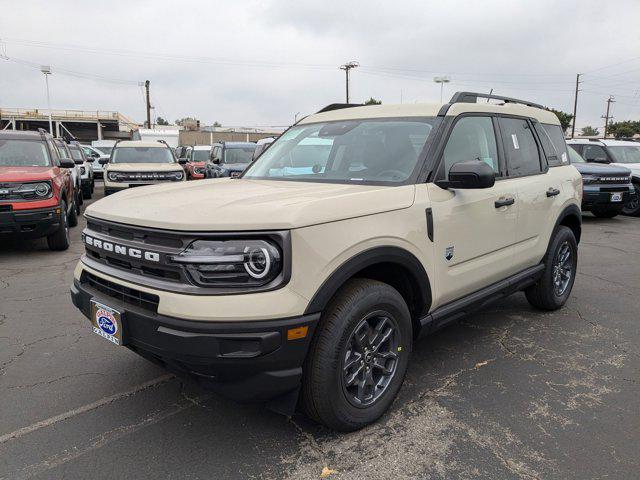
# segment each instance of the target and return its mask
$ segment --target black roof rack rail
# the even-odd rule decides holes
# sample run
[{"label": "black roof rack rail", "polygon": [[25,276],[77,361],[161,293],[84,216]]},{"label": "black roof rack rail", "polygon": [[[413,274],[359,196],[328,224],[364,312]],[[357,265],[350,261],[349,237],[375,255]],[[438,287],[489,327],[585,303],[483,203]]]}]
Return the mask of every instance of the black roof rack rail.
[{"label": "black roof rack rail", "polygon": [[355,107],[363,106],[363,104],[357,104],[339,103],[335,103],[326,106],[320,110],[315,113],[321,113],[336,110]]},{"label": "black roof rack rail", "polygon": [[155,140],[159,143],[161,143],[165,145],[166,147],[171,148],[166,141],[162,139],[157,139],[159,140]]},{"label": "black roof rack rail", "polygon": [[451,104],[458,103],[476,103],[478,98],[481,98],[497,100],[501,100],[507,103],[515,103],[546,110],[546,107],[529,101],[517,99],[515,98],[483,93],[473,92],[456,92],[452,97],[449,103]]}]

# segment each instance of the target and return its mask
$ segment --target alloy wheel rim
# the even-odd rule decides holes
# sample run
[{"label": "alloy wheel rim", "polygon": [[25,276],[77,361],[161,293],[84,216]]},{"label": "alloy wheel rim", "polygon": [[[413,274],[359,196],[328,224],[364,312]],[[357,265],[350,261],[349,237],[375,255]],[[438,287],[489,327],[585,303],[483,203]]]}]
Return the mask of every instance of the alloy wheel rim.
[{"label": "alloy wheel rim", "polygon": [[342,381],[343,390],[349,402],[356,407],[367,407],[376,402],[384,393],[395,376],[399,359],[398,351],[399,345],[399,331],[395,321],[387,312],[375,312],[368,315],[359,322],[353,330],[347,343],[341,367]]},{"label": "alloy wheel rim", "polygon": [[560,246],[554,260],[552,274],[555,296],[562,296],[567,290],[573,274],[573,263],[572,259],[573,255],[569,242],[565,241]]},{"label": "alloy wheel rim", "polygon": [[636,193],[629,198],[628,202],[624,205],[623,210],[626,212],[634,212],[638,209],[640,202],[640,196]]}]

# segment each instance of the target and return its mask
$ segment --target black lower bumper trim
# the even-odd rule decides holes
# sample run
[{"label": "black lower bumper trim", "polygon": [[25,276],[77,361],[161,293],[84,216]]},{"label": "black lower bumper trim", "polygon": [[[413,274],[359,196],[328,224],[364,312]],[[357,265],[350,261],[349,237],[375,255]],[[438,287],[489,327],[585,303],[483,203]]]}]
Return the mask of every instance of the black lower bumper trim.
[{"label": "black lower bumper trim", "polygon": [[56,212],[56,208],[45,208],[47,209],[27,210],[16,210],[0,212],[0,235],[14,235],[22,237],[29,237],[34,238],[46,236],[54,233],[59,226],[59,221],[60,217]]},{"label": "black lower bumper trim", "polygon": [[[191,377],[204,387],[237,401],[248,402],[266,402],[298,390],[302,376],[302,368],[320,313],[291,318],[274,320],[238,322],[211,322],[187,320],[161,315],[121,302],[75,280],[71,290],[72,303],[89,319],[92,298],[122,312],[123,334],[123,345],[174,373]],[[307,335],[303,338],[288,341],[287,330],[299,327],[308,327]]]}]

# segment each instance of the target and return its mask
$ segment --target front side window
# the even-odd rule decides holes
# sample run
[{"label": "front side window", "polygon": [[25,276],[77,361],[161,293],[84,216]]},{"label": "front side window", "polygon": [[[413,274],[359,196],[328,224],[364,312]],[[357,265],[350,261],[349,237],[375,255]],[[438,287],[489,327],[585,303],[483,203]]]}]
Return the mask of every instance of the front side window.
[{"label": "front side window", "polygon": [[253,158],[253,154],[256,146],[250,146],[244,147],[226,147],[224,151],[224,156],[223,163],[228,164],[247,164],[251,162]]},{"label": "front side window", "polygon": [[45,143],[40,141],[18,140],[0,140],[0,166],[50,166],[51,164]]},{"label": "front side window", "polygon": [[523,119],[500,117],[499,120],[507,163],[507,172],[509,176],[521,176],[541,173],[541,169],[540,158],[537,144],[533,135],[529,122]]},{"label": "front side window", "polygon": [[572,148],[568,148],[568,156],[571,164],[580,163],[586,163],[586,162],[577,151]]},{"label": "front side window", "polygon": [[82,154],[78,148],[69,147],[71,148],[69,148],[73,160],[84,160],[82,156]]},{"label": "front side window", "polygon": [[106,155],[110,155],[113,149],[113,147],[99,146],[101,147],[93,147],[97,150],[101,152]]},{"label": "front side window", "polygon": [[244,178],[265,178],[302,181],[361,184],[397,184],[407,181],[417,167],[419,155],[431,131],[435,120],[431,118],[409,119],[353,120],[299,125],[292,128],[276,140],[246,171]]},{"label": "front side window", "polygon": [[117,164],[130,163],[176,163],[169,148],[155,147],[119,147],[114,150],[111,160],[111,163]]},{"label": "front side window", "polygon": [[494,171],[497,176],[500,172],[495,133],[491,117],[463,117],[456,123],[447,142],[444,152],[444,159],[445,177],[448,178],[448,173],[452,165],[456,163],[474,160],[482,161],[488,164]]},{"label": "front side window", "polygon": [[640,146],[628,145],[630,146],[610,146],[609,151],[611,155],[616,163],[640,163]]},{"label": "front side window", "polygon": [[58,154],[60,158],[71,158],[71,156],[66,147],[63,143],[55,141],[54,142],[54,143],[58,151]]},{"label": "front side window", "polygon": [[582,156],[589,162],[607,162],[607,155],[605,150],[602,146],[598,145],[586,145],[582,152]]}]

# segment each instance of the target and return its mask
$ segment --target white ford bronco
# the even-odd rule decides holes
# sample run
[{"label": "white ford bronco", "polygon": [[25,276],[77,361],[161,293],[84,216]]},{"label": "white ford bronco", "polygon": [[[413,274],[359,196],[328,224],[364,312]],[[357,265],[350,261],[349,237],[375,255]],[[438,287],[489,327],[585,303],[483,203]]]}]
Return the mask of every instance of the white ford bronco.
[{"label": "white ford bronco", "polygon": [[567,149],[557,116],[538,105],[507,98],[462,92],[445,105],[418,104],[367,106],[332,105],[298,122],[274,142],[239,178],[170,183],[131,190],[100,200],[86,209],[87,225],[83,235],[86,251],[77,266],[71,293],[74,304],[89,318],[94,332],[115,344],[122,345],[173,372],[196,379],[202,385],[238,401],[264,401],[272,409],[289,415],[298,407],[314,419],[336,430],[350,431],[373,422],[385,412],[401,387],[415,340],[494,300],[523,289],[533,307],[548,310],[558,309],[567,301],[577,272],[577,247],[581,231],[581,176],[568,161]]}]

